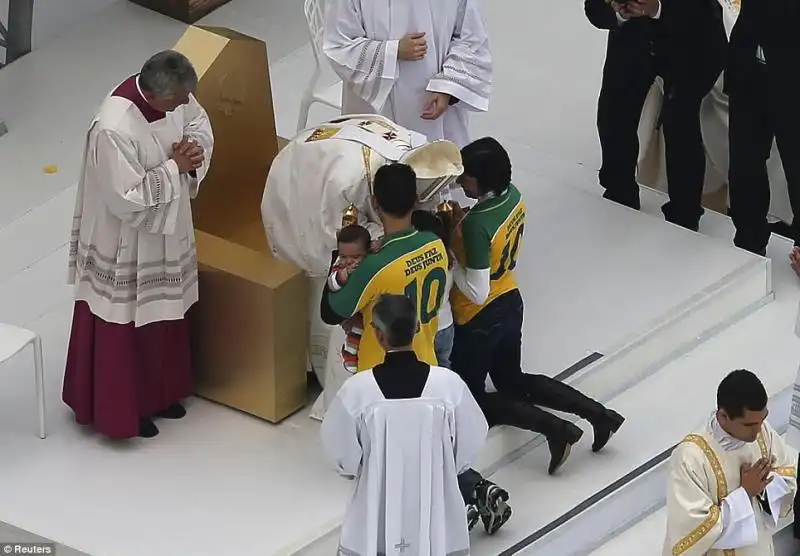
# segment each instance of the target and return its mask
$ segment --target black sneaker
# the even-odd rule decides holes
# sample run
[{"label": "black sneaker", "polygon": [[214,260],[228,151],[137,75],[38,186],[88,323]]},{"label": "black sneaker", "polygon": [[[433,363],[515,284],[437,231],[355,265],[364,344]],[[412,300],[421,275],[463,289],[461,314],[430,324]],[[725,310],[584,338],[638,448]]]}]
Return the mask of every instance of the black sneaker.
[{"label": "black sneaker", "polygon": [[509,498],[508,492],[497,485],[483,479],[478,485],[475,490],[478,511],[483,522],[484,528],[487,534],[491,535],[497,532],[510,518],[512,514],[511,506],[507,502]]},{"label": "black sneaker", "polygon": [[471,504],[466,507],[466,513],[468,525],[468,530],[471,532],[480,519],[480,514],[478,509],[476,505]]}]

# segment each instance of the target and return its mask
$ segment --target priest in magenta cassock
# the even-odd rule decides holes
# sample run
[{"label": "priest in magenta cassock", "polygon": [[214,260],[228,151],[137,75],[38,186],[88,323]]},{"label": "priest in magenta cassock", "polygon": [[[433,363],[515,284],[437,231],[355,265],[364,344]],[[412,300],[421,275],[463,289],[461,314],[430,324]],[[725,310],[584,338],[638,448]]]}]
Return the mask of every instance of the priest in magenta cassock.
[{"label": "priest in magenta cassock", "polygon": [[445,3],[432,0],[411,0],[396,4],[386,0],[327,0],[322,50],[343,82],[342,114],[381,114],[399,125],[425,135],[428,140],[447,139],[462,147],[469,143],[468,116],[470,111],[484,112],[488,110],[492,78],[492,63],[486,30],[475,0],[453,0]]},{"label": "priest in magenta cassock", "polygon": [[774,556],[773,536],[781,519],[791,515],[796,486],[796,457],[787,447],[781,437],[766,420],[768,397],[762,382],[749,370],[735,370],[718,385],[717,409],[700,430],[687,436],[675,449],[670,459],[667,490],[667,530],[663,556]]},{"label": "priest in magenta cassock", "polygon": [[63,401],[74,410],[76,421],[112,438],[152,437],[159,433],[154,418],[178,419],[186,414],[180,401],[192,392],[188,322],[184,315],[198,298],[196,253],[190,199],[195,197],[208,168],[213,146],[213,133],[206,113],[193,95],[198,79],[190,61],[176,51],[163,51],[146,62],[140,73],[127,79],[106,98],[92,122],[86,138],[83,167],[78,186],[69,252],[69,280],[75,287],[75,302],[63,389]]}]

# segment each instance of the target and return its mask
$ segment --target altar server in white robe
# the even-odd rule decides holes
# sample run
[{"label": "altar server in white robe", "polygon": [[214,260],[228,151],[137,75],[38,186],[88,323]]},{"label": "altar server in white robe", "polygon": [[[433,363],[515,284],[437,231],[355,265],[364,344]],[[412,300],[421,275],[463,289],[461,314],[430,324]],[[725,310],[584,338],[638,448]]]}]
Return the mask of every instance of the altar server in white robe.
[{"label": "altar server in white robe", "polygon": [[206,175],[213,148],[213,135],[208,116],[193,95],[198,77],[188,58],[177,52],[164,50],[147,61],[139,74],[128,78],[107,97],[94,118],[86,138],[83,167],[78,186],[69,252],[69,282],[75,286],[75,302],[63,389],[63,401],[74,410],[76,421],[112,438],[151,437],[159,433],[154,418],[178,419],[186,415],[181,400],[192,393],[188,321],[183,317],[198,298],[196,253],[190,199],[197,195],[199,185]]},{"label": "altar server in white robe", "polygon": [[322,426],[322,437],[325,450],[341,475],[356,480],[355,493],[344,519],[338,553],[356,556],[373,556],[377,554],[400,554],[436,556],[469,555],[469,539],[466,513],[457,478],[475,460],[486,439],[487,422],[465,383],[452,371],[422,363],[417,359],[411,346],[418,325],[414,303],[403,295],[386,295],[375,305],[372,316],[378,339],[387,352],[385,361],[373,369],[356,374],[345,383],[328,411]]},{"label": "altar server in white robe", "polygon": [[780,519],[791,514],[796,485],[796,459],[766,419],[768,396],[761,381],[749,370],[735,370],[719,384],[717,395],[717,410],[702,429],[686,437],[675,449],[670,460],[667,499],[668,519],[664,556],[732,556],[770,556],[774,555],[772,538]]},{"label": "altar server in white robe", "polygon": [[445,3],[432,0],[409,0],[405,2],[392,2],[388,0],[327,0],[322,50],[343,82],[342,114],[376,113],[384,115],[400,125],[425,135],[428,140],[447,139],[462,147],[469,143],[468,113],[488,111],[492,79],[492,64],[487,33],[476,0],[453,0]]}]

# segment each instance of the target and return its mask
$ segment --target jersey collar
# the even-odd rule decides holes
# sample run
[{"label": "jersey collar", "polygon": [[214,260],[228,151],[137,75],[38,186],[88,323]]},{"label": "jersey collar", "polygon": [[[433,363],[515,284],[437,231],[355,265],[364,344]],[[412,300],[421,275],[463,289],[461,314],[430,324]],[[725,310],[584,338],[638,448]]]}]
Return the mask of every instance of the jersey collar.
[{"label": "jersey collar", "polygon": [[382,248],[395,241],[405,239],[411,237],[417,233],[417,230],[412,227],[410,227],[403,230],[398,231],[384,236],[381,244],[381,248]]},{"label": "jersey collar", "polygon": [[492,190],[485,195],[479,198],[475,205],[470,210],[467,214],[485,211],[500,206],[509,198],[509,194],[511,187],[510,183],[509,186],[499,195],[495,194]]}]

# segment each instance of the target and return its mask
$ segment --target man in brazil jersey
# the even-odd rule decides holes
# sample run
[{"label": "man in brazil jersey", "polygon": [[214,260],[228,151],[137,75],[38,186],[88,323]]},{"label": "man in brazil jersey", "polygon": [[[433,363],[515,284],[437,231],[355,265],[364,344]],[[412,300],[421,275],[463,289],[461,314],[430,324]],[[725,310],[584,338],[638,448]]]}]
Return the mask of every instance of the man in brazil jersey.
[{"label": "man in brazil jersey", "polygon": [[[322,319],[329,325],[337,325],[359,312],[363,317],[363,333],[358,352],[358,371],[370,370],[384,363],[387,354],[379,343],[373,323],[373,308],[383,294],[396,294],[408,296],[415,304],[417,311],[418,331],[413,340],[412,346],[415,359],[428,365],[436,366],[435,337],[438,330],[438,313],[443,304],[447,281],[448,257],[444,244],[436,234],[415,230],[411,224],[411,216],[418,202],[415,171],[410,167],[396,162],[382,167],[374,174],[372,203],[384,229],[384,236],[377,251],[367,256],[349,275],[343,286],[334,293],[328,285],[324,290],[320,307]],[[470,469],[459,476],[459,484],[467,507],[476,506],[478,514],[471,518],[470,526],[474,525],[479,515],[487,532],[492,534],[510,518],[510,509],[506,503],[509,495],[496,485],[483,479],[476,471]],[[399,397],[408,386],[402,373],[393,373],[393,380],[381,386],[387,398]]]},{"label": "man in brazil jersey", "polygon": [[[554,473],[566,460],[572,447],[584,432],[574,424],[537,407],[542,406],[578,415],[591,423],[594,430],[593,452],[601,450],[624,421],[623,417],[571,387],[548,376],[523,372],[521,365],[523,302],[514,273],[525,229],[526,209],[520,192],[511,182],[511,162],[505,149],[493,138],[482,138],[461,149],[464,174],[458,179],[466,195],[478,201],[468,213],[455,215],[461,221],[455,235],[454,248],[458,263],[453,270],[454,287],[451,301],[456,325],[452,359],[453,368],[465,381],[484,410],[489,424],[503,424],[538,432],[546,436],[551,454],[549,473]],[[488,372],[497,391],[488,394],[484,386]]]}]

